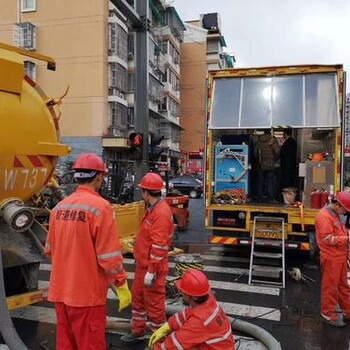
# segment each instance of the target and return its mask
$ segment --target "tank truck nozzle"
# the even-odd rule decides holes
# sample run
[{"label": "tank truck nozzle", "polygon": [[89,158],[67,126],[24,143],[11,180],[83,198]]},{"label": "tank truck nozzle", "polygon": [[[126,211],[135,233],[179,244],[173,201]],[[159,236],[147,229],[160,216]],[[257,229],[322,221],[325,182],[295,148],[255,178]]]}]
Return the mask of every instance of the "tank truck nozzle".
[{"label": "tank truck nozzle", "polygon": [[0,216],[2,216],[11,229],[16,232],[22,232],[30,228],[34,221],[35,217],[34,213],[30,208],[23,206],[23,202],[18,199],[9,199],[6,203],[2,205],[0,212]]}]

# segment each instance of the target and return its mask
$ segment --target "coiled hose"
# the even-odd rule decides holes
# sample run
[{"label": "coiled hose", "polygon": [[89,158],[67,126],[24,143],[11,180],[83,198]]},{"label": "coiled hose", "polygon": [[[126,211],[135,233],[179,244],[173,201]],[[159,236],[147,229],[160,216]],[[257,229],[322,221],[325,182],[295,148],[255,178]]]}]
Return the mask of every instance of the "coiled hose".
[{"label": "coiled hose", "polygon": [[10,350],[28,350],[28,349],[19,336],[13,324],[7,305],[5,289],[4,280],[2,257],[1,246],[0,248],[0,316],[0,332],[2,336]]}]

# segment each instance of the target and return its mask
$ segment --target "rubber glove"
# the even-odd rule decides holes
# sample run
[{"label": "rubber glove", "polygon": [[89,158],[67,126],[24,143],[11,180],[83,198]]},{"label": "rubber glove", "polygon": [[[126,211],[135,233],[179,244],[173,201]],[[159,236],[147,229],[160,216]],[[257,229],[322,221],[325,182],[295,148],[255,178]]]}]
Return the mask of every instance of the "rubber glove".
[{"label": "rubber glove", "polygon": [[130,290],[129,290],[127,282],[121,286],[115,288],[117,295],[119,299],[119,307],[118,311],[120,312],[131,304],[132,297],[131,294]]},{"label": "rubber glove", "polygon": [[155,344],[158,342],[168,334],[171,330],[168,323],[166,322],[157,330],[151,335],[148,346],[152,348],[154,344]]},{"label": "rubber glove", "polygon": [[144,278],[144,286],[148,287],[152,287],[153,284],[156,278],[156,274],[155,273],[151,273],[147,271]]}]

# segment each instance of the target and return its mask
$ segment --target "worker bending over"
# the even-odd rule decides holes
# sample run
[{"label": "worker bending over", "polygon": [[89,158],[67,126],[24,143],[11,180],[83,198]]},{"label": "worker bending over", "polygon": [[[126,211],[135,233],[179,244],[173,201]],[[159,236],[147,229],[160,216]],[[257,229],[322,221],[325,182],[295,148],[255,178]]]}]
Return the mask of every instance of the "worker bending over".
[{"label": "worker bending over", "polygon": [[122,265],[123,260],[113,214],[110,204],[98,194],[107,171],[101,158],[91,153],[79,155],[73,167],[75,171],[74,177],[79,185],[76,192],[58,203],[51,213],[49,225],[49,231],[45,247],[45,253],[51,255],[52,264],[49,287],[48,300],[55,303],[57,319],[56,350],[105,350],[106,307],[107,291],[110,283],[115,286],[119,297],[119,311],[131,304],[131,295],[127,283],[127,275]]},{"label": "worker bending over", "polygon": [[135,275],[132,288],[132,329],[130,333],[120,338],[126,342],[131,342],[137,340],[142,339],[149,329],[152,332],[159,328],[166,320],[165,306],[166,296],[165,284],[168,271],[168,252],[171,245],[174,228],[171,210],[169,206],[165,200],[161,199],[161,191],[163,187],[163,180],[158,174],[152,173],[147,173],[142,179],[139,185],[142,191],[142,197],[148,207],[141,223],[140,229],[135,241],[134,248],[134,255],[136,266],[135,271]]},{"label": "worker bending over", "polygon": [[149,347],[157,350],[166,349],[170,350],[177,349],[185,349],[235,350],[234,338],[230,322],[215,298],[210,292],[210,287],[209,282],[205,274],[199,270],[191,269],[187,269],[180,281],[176,282],[177,288],[181,291],[184,303],[190,306],[182,311],[174,315],[160,328],[152,334],[149,343]]},{"label": "worker bending over", "polygon": [[[346,192],[338,192],[331,201],[331,203],[327,205],[318,212],[315,223],[317,243],[320,249],[320,258],[322,278],[321,287],[321,317],[323,322],[331,326],[338,327],[345,327],[344,321],[350,321],[350,290],[347,279],[347,262],[349,250],[349,233],[345,226],[340,220],[340,215],[344,215],[350,211],[350,193]],[[339,318],[336,309],[338,304],[343,314],[343,319]]]}]

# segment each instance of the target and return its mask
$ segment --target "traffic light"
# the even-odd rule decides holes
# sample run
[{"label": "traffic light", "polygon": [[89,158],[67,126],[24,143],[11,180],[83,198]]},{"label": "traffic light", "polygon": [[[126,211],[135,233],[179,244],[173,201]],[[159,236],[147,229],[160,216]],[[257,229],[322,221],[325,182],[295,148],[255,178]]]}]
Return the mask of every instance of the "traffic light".
[{"label": "traffic light", "polygon": [[161,142],[164,138],[164,136],[155,134],[151,134],[151,143],[149,149],[149,160],[152,161],[158,161],[160,157],[164,150],[165,149],[161,146],[160,145]]},{"label": "traffic light", "polygon": [[141,133],[132,132],[129,136],[130,151],[129,149],[130,158],[136,160],[141,160],[142,158],[143,138],[143,134]]}]

